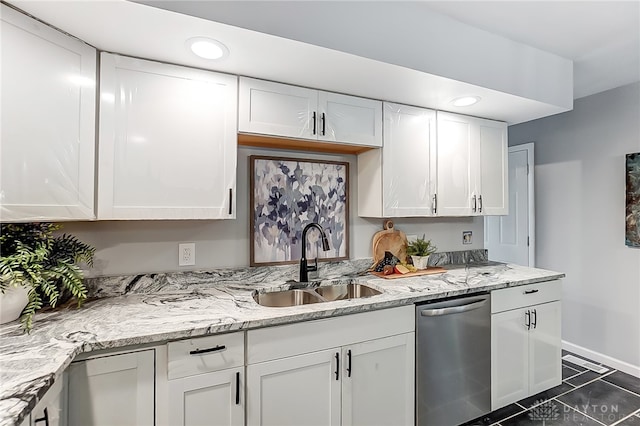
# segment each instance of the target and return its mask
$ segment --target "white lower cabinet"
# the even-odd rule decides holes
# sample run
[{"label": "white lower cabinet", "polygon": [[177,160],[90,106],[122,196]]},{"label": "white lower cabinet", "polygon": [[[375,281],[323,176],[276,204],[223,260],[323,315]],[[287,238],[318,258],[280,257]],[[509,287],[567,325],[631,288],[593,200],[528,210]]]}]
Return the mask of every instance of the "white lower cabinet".
[{"label": "white lower cabinet", "polygon": [[66,384],[67,376],[65,372],[62,377],[58,378],[57,380],[38,403],[31,413],[29,418],[23,422],[22,426],[65,426],[67,423],[67,412],[66,408],[67,400],[67,388]]},{"label": "white lower cabinet", "polygon": [[392,425],[412,425],[414,420],[414,339],[413,306],[405,307],[251,331],[247,332],[247,425]]},{"label": "white lower cabinet", "polygon": [[68,424],[82,426],[91,425],[96,426],[129,425],[133,426],[154,425],[155,419],[155,349],[142,350],[142,351],[97,357],[72,363],[69,368],[69,377]]},{"label": "white lower cabinet", "polygon": [[247,366],[247,425],[295,426],[310,425],[340,425],[341,391],[341,381],[335,378],[337,365],[335,355],[339,353],[339,349],[331,349],[265,362]]},{"label": "white lower cabinet", "polygon": [[[492,349],[492,409],[494,410],[553,387],[561,384],[561,322],[560,281],[545,283],[500,290],[492,292],[492,323],[491,327]],[[507,309],[510,305],[516,309]],[[531,302],[526,301],[531,296]]]},{"label": "white lower cabinet", "polygon": [[415,336],[413,332],[400,335],[359,343],[343,348],[342,352],[346,373],[342,379],[342,425],[413,425],[414,413],[414,358]]},{"label": "white lower cabinet", "polygon": [[173,380],[169,384],[169,424],[189,426],[202,425],[223,425],[242,426],[244,422],[244,413],[243,394],[244,384],[241,380],[244,368],[240,367]]},{"label": "white lower cabinet", "polygon": [[168,418],[170,426],[195,426],[199,425],[238,426],[244,425],[244,332],[210,336],[168,343]]}]

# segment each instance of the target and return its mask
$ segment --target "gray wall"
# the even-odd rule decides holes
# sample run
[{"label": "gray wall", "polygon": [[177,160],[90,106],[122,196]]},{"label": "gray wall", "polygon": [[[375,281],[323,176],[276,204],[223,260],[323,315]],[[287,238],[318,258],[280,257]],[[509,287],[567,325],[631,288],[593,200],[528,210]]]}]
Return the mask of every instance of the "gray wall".
[{"label": "gray wall", "polygon": [[[325,155],[285,151],[252,149],[240,147],[238,151],[237,186],[237,220],[197,221],[157,221],[81,222],[65,224],[63,232],[73,233],[83,241],[94,245],[97,249],[94,269],[88,271],[87,276],[128,274],[206,269],[220,267],[249,266],[248,155],[266,155],[346,161],[350,162],[350,207],[349,252],[352,259],[371,257],[371,245],[373,234],[382,228],[382,219],[365,219],[357,217],[357,164],[355,156]],[[424,234],[435,243],[440,251],[450,251],[483,248],[483,220],[479,218],[425,218],[394,220],[397,229],[420,236]],[[196,242],[196,266],[178,267],[178,246],[179,242]],[[473,230],[473,245],[462,245],[462,231]]]},{"label": "gray wall", "polygon": [[563,283],[563,317],[562,326],[563,340],[640,368],[640,249],[626,247],[624,243],[625,221],[625,154],[640,151],[640,82],[576,100],[573,111],[509,127],[510,146],[535,141],[536,251],[536,267],[566,272],[567,276]]}]

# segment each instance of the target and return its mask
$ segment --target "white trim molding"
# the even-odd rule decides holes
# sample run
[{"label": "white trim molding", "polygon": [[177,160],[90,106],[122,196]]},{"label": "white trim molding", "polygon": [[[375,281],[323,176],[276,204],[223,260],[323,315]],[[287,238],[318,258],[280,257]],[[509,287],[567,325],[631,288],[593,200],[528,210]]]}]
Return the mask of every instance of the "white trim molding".
[{"label": "white trim molding", "polygon": [[603,364],[607,366],[640,378],[640,365],[634,365],[600,353],[575,344],[562,340],[562,348],[566,350],[589,359]]}]

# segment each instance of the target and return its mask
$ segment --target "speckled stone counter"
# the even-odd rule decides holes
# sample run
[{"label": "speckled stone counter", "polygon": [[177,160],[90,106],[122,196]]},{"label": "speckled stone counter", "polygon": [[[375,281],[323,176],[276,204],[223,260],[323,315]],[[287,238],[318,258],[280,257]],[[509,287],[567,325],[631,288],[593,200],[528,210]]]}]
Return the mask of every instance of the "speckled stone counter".
[{"label": "speckled stone counter", "polygon": [[321,279],[310,284],[316,286],[347,282],[364,283],[383,293],[369,298],[338,301],[284,308],[261,307],[253,299],[253,293],[292,288],[296,284],[287,281],[296,278],[297,266],[235,269],[223,269],[214,271],[101,278],[86,281],[94,296],[101,296],[85,304],[82,309],[68,308],[38,314],[31,335],[23,334],[17,322],[0,326],[0,425],[18,425],[78,354],[103,349],[150,343],[158,343],[197,336],[263,327],[412,304],[420,301],[553,280],[564,277],[562,273],[513,265],[484,262],[459,266],[453,265],[446,266],[447,272],[443,274],[388,280],[365,273],[371,259],[321,264],[319,274]]}]

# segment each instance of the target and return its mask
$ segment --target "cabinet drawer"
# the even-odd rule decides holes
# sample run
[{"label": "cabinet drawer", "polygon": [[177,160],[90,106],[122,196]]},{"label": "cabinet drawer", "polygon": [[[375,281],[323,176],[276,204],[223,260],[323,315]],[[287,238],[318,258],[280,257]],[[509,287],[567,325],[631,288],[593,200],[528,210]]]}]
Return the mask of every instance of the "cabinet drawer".
[{"label": "cabinet drawer", "polygon": [[170,380],[244,365],[244,332],[190,339],[168,343],[168,376]]},{"label": "cabinet drawer", "polygon": [[415,331],[415,305],[410,305],[397,308],[387,309],[299,323],[247,331],[247,364],[251,364],[313,352],[410,332]]},{"label": "cabinet drawer", "polygon": [[491,294],[491,309],[492,313],[500,312],[553,301],[560,300],[562,295],[561,283],[558,279],[554,281],[545,282],[492,291]]}]

